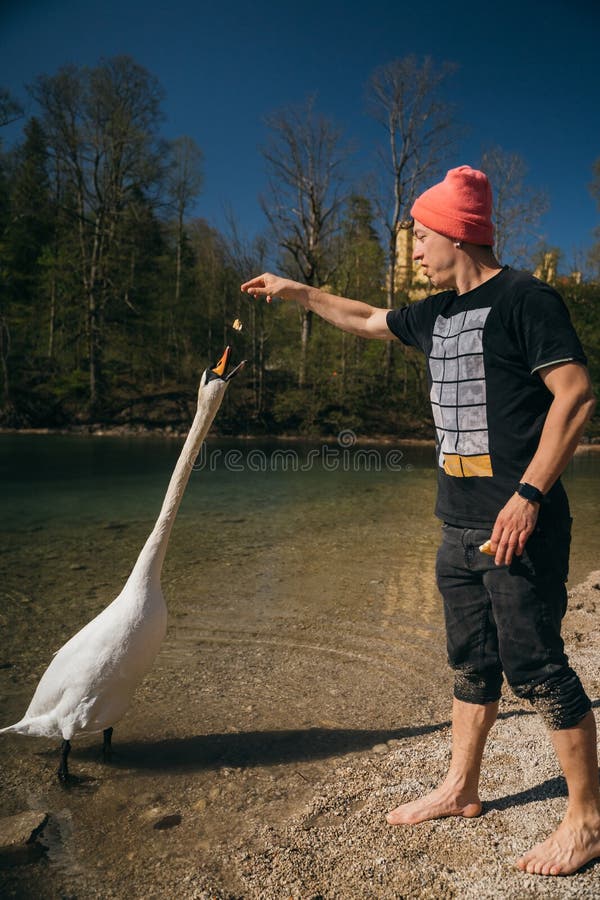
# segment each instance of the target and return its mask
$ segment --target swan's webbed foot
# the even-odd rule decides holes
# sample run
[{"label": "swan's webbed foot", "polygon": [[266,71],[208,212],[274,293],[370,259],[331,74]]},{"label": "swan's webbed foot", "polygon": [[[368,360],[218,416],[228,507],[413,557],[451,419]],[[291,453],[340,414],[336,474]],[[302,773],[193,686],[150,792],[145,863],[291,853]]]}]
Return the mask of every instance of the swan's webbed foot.
[{"label": "swan's webbed foot", "polygon": [[113,732],[113,728],[109,727],[103,731],[103,739],[102,756],[104,762],[110,762],[112,757],[112,748],[111,741]]},{"label": "swan's webbed foot", "polygon": [[69,740],[63,740],[61,746],[61,754],[59,766],[57,772],[59,781],[63,784],[67,785],[70,779],[67,760],[71,747]]}]

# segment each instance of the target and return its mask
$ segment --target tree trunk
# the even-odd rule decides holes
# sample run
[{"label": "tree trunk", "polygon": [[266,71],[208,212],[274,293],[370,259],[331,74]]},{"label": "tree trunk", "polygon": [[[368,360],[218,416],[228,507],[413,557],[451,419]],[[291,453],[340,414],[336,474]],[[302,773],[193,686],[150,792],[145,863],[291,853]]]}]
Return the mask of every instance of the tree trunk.
[{"label": "tree trunk", "polygon": [[301,350],[298,383],[300,388],[304,387],[306,379],[308,349],[312,328],[312,311],[308,310],[303,310],[302,320],[301,341]]},{"label": "tree trunk", "polygon": [[346,395],[347,358],[347,337],[346,332],[342,332],[341,362],[341,395],[343,401]]},{"label": "tree trunk", "polygon": [[88,342],[89,364],[89,402],[90,412],[94,411],[98,402],[99,372],[98,336],[98,307],[96,294],[99,270],[100,242],[101,225],[97,216],[96,220],[93,244],[90,260],[90,266],[88,280]]},{"label": "tree trunk", "polygon": [[10,350],[10,334],[5,319],[0,316],[0,358],[2,371],[3,389],[2,406],[7,407],[11,405],[11,395],[8,362],[8,357]]},{"label": "tree trunk", "polygon": [[[389,254],[388,263],[388,273],[386,299],[386,305],[388,309],[393,309],[395,304],[395,289],[397,241],[397,229],[395,223],[390,232],[388,250]],[[384,366],[384,383],[387,387],[390,383],[393,364],[393,341],[387,341],[386,346]]]},{"label": "tree trunk", "polygon": [[179,330],[175,322],[180,322],[181,314],[179,307],[181,292],[182,252],[183,230],[183,213],[180,207],[178,214],[176,245],[176,260],[174,306],[171,315],[171,325],[173,337],[173,341],[176,348],[177,372],[177,376],[180,381],[182,377],[181,354],[180,349]]},{"label": "tree trunk", "polygon": [[93,289],[88,295],[88,341],[89,395],[89,404],[90,414],[96,408],[98,396],[98,383],[97,360],[96,352],[97,346],[97,322],[96,318],[97,314],[96,300]]},{"label": "tree trunk", "polygon": [[183,225],[182,212],[180,212],[178,220],[178,226],[176,246],[176,267],[175,290],[175,309],[178,310],[181,293],[181,280],[182,258]]},{"label": "tree trunk", "polygon": [[264,383],[265,361],[264,347],[266,338],[261,328],[261,333],[259,338],[258,351],[258,384],[257,411],[259,415],[263,412]]},{"label": "tree trunk", "polygon": [[48,358],[52,359],[54,355],[54,347],[55,325],[56,309],[57,283],[55,266],[53,265],[51,278],[50,293],[50,309],[49,324],[48,347]]}]

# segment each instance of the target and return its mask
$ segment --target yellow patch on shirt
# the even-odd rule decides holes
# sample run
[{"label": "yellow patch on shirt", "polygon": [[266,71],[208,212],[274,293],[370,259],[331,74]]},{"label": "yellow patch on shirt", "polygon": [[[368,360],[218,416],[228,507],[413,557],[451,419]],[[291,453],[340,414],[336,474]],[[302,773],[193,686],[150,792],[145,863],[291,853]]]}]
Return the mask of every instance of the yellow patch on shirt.
[{"label": "yellow patch on shirt", "polygon": [[493,475],[490,456],[489,454],[469,456],[465,456],[458,454],[446,454],[444,456],[444,463],[443,467],[446,474],[455,477],[474,477],[472,476],[484,477]]}]

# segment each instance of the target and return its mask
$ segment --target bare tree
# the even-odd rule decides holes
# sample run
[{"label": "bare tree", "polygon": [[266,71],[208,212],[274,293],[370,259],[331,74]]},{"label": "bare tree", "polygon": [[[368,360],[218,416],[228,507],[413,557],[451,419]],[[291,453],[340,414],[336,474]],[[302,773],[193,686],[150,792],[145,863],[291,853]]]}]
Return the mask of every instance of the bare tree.
[{"label": "bare tree", "polygon": [[63,183],[62,194],[65,199],[65,212],[76,224],[80,274],[86,307],[90,409],[97,404],[101,367],[103,318],[105,306],[111,291],[115,292],[115,267],[122,253],[122,227],[125,217],[158,181],[160,170],[156,130],[161,117],[160,110],[161,92],[156,80],[128,56],[106,60],[94,69],[81,69],[71,66],[63,67],[55,76],[41,76],[30,90],[42,110],[42,119],[50,150]]},{"label": "bare tree", "polygon": [[202,152],[193,139],[187,136],[183,136],[167,143],[169,158],[165,174],[165,192],[168,212],[174,216],[174,220],[169,222],[169,230],[174,233],[175,253],[175,274],[173,300],[168,306],[170,341],[175,350],[178,371],[180,371],[182,352],[187,348],[189,356],[189,331],[186,327],[185,318],[185,310],[180,309],[184,250],[186,240],[185,217],[192,203],[199,196],[203,181],[201,168]]},{"label": "bare tree", "polygon": [[23,116],[23,109],[19,102],[14,99],[8,90],[0,87],[0,128],[10,124]]},{"label": "bare tree", "polygon": [[200,194],[203,179],[201,170],[202,152],[194,140],[187,136],[183,136],[170,142],[171,161],[167,171],[166,182],[167,202],[175,214],[176,226],[176,267],[174,301],[177,309],[181,294],[182,253],[184,238],[184,224],[185,216],[191,204]]},{"label": "bare tree", "polygon": [[[282,252],[282,265],[287,274],[312,286],[320,287],[327,284],[333,276],[336,264],[331,244],[339,228],[339,214],[345,200],[343,166],[349,151],[341,145],[341,133],[333,123],[315,112],[315,99],[311,96],[303,106],[286,108],[269,117],[267,123],[271,133],[269,142],[263,151],[267,164],[269,191],[268,198],[261,198],[261,205],[271,227],[276,244]],[[302,316],[301,351],[298,384],[303,387],[305,381],[307,353],[311,330],[312,313],[304,310]]]},{"label": "bare tree", "polygon": [[593,233],[595,240],[588,252],[586,256],[586,268],[590,278],[596,282],[600,282],[600,228],[595,228],[592,233]]},{"label": "bare tree", "polygon": [[[453,111],[440,95],[442,84],[457,69],[454,64],[444,63],[437,65],[428,57],[421,61],[411,55],[388,63],[374,71],[367,85],[367,100],[370,113],[385,131],[385,141],[378,150],[378,173],[372,180],[372,195],[380,227],[384,234],[387,253],[386,308],[393,308],[396,304],[399,231],[410,219],[410,209],[419,192],[438,175],[443,161],[450,153],[457,135]],[[389,381],[394,348],[392,342],[387,342],[384,378]],[[408,382],[408,362],[405,350],[405,392]]]},{"label": "bare tree", "polygon": [[398,232],[402,224],[409,219],[411,207],[418,194],[439,172],[443,161],[451,151],[457,133],[452,110],[441,98],[439,89],[456,68],[452,63],[443,63],[438,66],[428,57],[421,61],[412,55],[388,63],[375,70],[367,84],[367,98],[369,111],[385,130],[385,142],[378,150],[378,174],[373,180],[373,200],[380,224],[386,236],[387,252],[387,308],[395,306]]},{"label": "bare tree", "polygon": [[[12,405],[8,363],[11,342],[9,326],[2,299],[3,278],[0,277],[0,369],[2,373],[2,399],[5,413]],[[8,90],[0,87],[0,127],[6,126],[20,118],[23,114],[23,108],[12,96]],[[4,173],[0,167],[0,238],[5,224],[4,220],[8,210],[8,197],[7,184]]]},{"label": "bare tree", "polygon": [[519,154],[510,153],[497,146],[486,149],[482,154],[481,167],[489,177],[492,186],[493,198],[493,217],[495,225],[495,251],[498,258],[502,261],[509,259],[513,264],[522,265],[531,257],[532,240],[541,241],[542,237],[539,233],[540,220],[549,208],[548,197],[544,191],[534,189],[525,184],[527,169],[526,163]]},{"label": "bare tree", "polygon": [[[273,327],[273,317],[268,317],[271,324],[268,329],[265,321],[264,304],[251,302],[245,304],[244,313],[239,305],[236,311],[241,319],[249,318],[249,325],[248,329],[251,348],[251,373],[255,415],[259,418],[264,411],[264,397],[266,350],[266,344],[272,333]],[[228,234],[227,239],[227,253],[231,266],[239,275],[240,280],[246,277],[245,273],[263,271],[266,265],[267,243],[265,235],[259,235],[250,241],[241,235],[232,209],[227,211]],[[239,302],[244,302],[242,297]]]},{"label": "bare tree", "polygon": [[[592,278],[597,281],[600,280],[600,226],[593,229],[594,243],[588,252],[586,261],[588,270]],[[590,192],[600,210],[600,157],[593,163],[593,179],[589,186]]]},{"label": "bare tree", "polygon": [[592,181],[589,186],[590,192],[592,196],[596,201],[600,209],[600,157],[594,163],[592,168],[593,174]]}]

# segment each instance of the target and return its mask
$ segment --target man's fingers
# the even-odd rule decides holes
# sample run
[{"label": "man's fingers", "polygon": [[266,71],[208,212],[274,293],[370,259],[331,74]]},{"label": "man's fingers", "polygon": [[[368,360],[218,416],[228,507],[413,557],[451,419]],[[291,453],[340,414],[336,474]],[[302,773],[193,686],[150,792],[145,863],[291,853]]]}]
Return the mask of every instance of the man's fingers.
[{"label": "man's fingers", "polygon": [[273,298],[272,291],[267,287],[262,279],[259,280],[248,282],[241,286],[241,291],[247,293],[255,299],[256,299],[260,296],[265,296],[267,303],[271,303]]},{"label": "man's fingers", "polygon": [[502,536],[503,529],[496,526],[493,530],[489,541],[491,550],[494,554],[496,552]]},{"label": "man's fingers", "polygon": [[505,561],[505,556],[507,549],[507,542],[502,537],[498,542],[495,558],[495,565],[503,565]]},{"label": "man's fingers", "polygon": [[253,279],[241,285],[241,292],[250,292],[256,289],[265,289],[265,281],[261,278],[256,278],[258,279]]},{"label": "man's fingers", "polygon": [[528,539],[531,533],[529,530],[527,530],[520,533],[518,543],[518,554],[520,557],[523,553]]},{"label": "man's fingers", "polygon": [[512,561],[514,555],[515,545],[509,544],[505,551],[504,560],[504,564],[509,566]]},{"label": "man's fingers", "polygon": [[511,533],[509,529],[504,528],[496,542],[497,546],[495,560],[496,565],[503,565],[507,560],[508,554],[512,553],[511,546]]},{"label": "man's fingers", "polygon": [[528,536],[526,532],[523,538],[523,532],[505,530],[502,535],[498,543],[495,561],[496,565],[510,565],[515,555],[521,555]]}]

